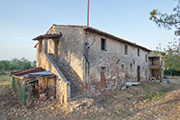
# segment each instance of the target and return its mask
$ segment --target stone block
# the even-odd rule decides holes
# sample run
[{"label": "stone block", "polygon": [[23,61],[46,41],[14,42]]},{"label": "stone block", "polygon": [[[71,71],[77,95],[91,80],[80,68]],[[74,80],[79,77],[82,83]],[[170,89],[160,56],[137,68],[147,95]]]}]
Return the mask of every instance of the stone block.
[{"label": "stone block", "polygon": [[126,86],[122,86],[121,91],[124,91],[126,88]]},{"label": "stone block", "polygon": [[167,79],[163,79],[162,82],[163,83],[167,84],[168,79],[167,81]]},{"label": "stone block", "polygon": [[160,80],[155,80],[155,82],[160,82]]}]

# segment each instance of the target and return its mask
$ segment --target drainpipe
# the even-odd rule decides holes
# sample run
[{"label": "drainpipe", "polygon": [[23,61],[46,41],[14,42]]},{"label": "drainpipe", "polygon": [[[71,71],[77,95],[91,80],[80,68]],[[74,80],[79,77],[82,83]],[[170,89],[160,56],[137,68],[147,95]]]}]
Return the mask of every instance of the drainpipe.
[{"label": "drainpipe", "polygon": [[88,83],[88,91],[89,93],[90,85],[89,87],[89,82],[90,68],[90,63],[88,59],[89,55],[89,50],[91,46],[95,43],[95,38],[90,46],[89,44],[88,46],[89,43],[87,35],[90,33],[86,32],[86,36],[87,42],[85,44],[86,47],[85,48],[87,51],[83,53],[83,55],[85,58],[88,65],[87,67],[88,77],[87,75]]},{"label": "drainpipe", "polygon": [[[88,65],[87,72],[88,70],[88,77],[87,75],[88,83],[88,92],[89,90],[89,75],[90,71],[89,73],[90,69],[89,71],[90,67],[90,64],[88,60],[88,58],[84,52],[83,54],[84,56]],[[88,49],[86,50],[88,51]],[[88,53],[89,52],[87,52],[87,53]]]}]

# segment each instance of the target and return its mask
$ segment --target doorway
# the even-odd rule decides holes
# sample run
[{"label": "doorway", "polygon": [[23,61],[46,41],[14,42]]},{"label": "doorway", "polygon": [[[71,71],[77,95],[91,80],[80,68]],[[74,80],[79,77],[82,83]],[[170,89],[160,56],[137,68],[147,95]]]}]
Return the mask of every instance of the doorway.
[{"label": "doorway", "polygon": [[105,89],[105,67],[101,67],[101,91]]},{"label": "doorway", "polygon": [[138,66],[137,69],[137,82],[140,82],[140,66]]}]

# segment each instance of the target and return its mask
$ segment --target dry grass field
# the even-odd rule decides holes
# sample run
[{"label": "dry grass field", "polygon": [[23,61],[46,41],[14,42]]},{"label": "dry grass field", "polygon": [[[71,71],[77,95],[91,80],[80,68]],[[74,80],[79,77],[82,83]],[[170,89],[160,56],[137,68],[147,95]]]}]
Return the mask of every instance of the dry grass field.
[{"label": "dry grass field", "polygon": [[34,99],[31,104],[25,107],[21,108],[21,105],[16,96],[12,90],[10,77],[6,76],[1,76],[0,79],[0,119],[4,120],[13,119],[33,119],[37,120],[41,119],[45,120],[49,119],[76,120],[82,119],[93,120],[136,120],[140,119],[141,120],[176,120],[180,119],[180,77],[175,76],[171,77],[168,77],[169,82],[168,84],[152,82],[148,81],[144,82],[137,86],[132,86],[123,91],[113,90],[115,91],[109,91],[99,96],[95,96],[92,98],[87,98],[84,96],[68,103],[64,104],[60,104],[57,100],[51,99],[45,101],[41,101]]}]

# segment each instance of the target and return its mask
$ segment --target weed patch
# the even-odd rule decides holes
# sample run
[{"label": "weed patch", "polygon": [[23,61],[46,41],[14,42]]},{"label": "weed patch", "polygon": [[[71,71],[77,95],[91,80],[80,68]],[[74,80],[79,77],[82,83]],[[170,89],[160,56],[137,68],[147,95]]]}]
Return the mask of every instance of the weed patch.
[{"label": "weed patch", "polygon": [[11,79],[12,78],[8,75],[0,75],[0,81],[10,81]]},{"label": "weed patch", "polygon": [[126,98],[129,100],[132,98],[128,97]]},{"label": "weed patch", "polygon": [[11,77],[8,75],[0,75],[0,87],[3,87],[11,84]]},{"label": "weed patch", "polygon": [[171,87],[162,89],[161,91],[160,89],[158,93],[152,93],[147,95],[146,98],[146,99],[150,99],[150,100],[154,98],[158,98],[161,97],[167,93],[174,89],[174,87],[172,85]]}]

